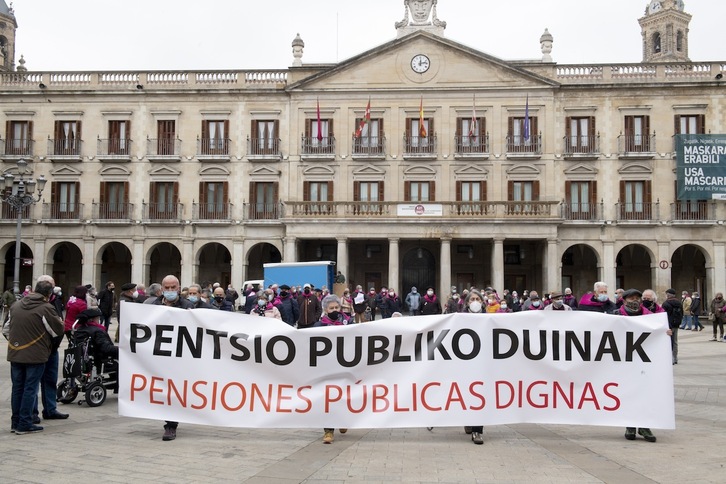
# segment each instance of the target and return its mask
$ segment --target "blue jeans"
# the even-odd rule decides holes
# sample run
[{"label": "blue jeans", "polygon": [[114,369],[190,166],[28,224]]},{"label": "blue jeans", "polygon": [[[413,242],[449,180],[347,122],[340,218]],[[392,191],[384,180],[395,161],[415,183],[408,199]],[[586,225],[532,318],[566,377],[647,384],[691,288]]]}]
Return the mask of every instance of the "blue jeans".
[{"label": "blue jeans", "polygon": [[692,325],[693,317],[692,315],[688,314],[684,314],[681,325],[680,324],[680,329],[685,329],[690,330]]},{"label": "blue jeans", "polygon": [[19,430],[28,430],[33,424],[33,411],[36,403],[39,385],[41,379],[45,368],[45,363],[35,364],[27,364],[11,362],[11,379],[12,383],[11,404],[12,411],[11,422],[13,427]]},{"label": "blue jeans", "polygon": [[41,381],[41,392],[43,407],[43,414],[47,415],[57,412],[57,407],[56,396],[58,376],[59,360],[59,354],[57,350],[52,352],[47,363],[45,365],[44,372]]}]

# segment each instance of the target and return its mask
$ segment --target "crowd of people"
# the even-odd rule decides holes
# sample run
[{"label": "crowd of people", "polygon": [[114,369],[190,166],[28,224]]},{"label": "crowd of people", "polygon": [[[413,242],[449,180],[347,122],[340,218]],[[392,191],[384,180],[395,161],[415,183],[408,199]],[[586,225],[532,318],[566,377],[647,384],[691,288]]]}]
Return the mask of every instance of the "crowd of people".
[{"label": "crowd of people", "polygon": [[[518,292],[505,290],[500,294],[493,288],[467,288],[460,291],[454,286],[444,303],[429,286],[423,294],[415,287],[403,298],[392,287],[343,289],[339,295],[331,293],[327,287],[272,285],[266,288],[244,287],[241,294],[230,284],[225,289],[218,283],[207,282],[182,287],[177,277],[170,275],[148,287],[134,283],[124,283],[117,298],[114,282],[108,281],[98,294],[92,285],[76,286],[67,300],[63,300],[63,293],[50,276],[41,276],[34,290],[28,288],[18,303],[10,290],[3,294],[3,333],[9,340],[8,359],[11,363],[13,387],[12,400],[12,430],[17,434],[40,432],[37,393],[40,386],[44,419],[64,419],[69,416],[57,410],[55,399],[58,376],[58,349],[64,333],[70,337],[74,324],[79,321],[107,352],[119,354],[108,334],[114,311],[119,322],[124,302],[161,305],[186,309],[206,309],[243,312],[247,314],[277,319],[297,329],[354,324],[397,317],[457,313],[510,313],[526,311],[587,311],[628,316],[635,316],[663,312],[667,314],[672,346],[672,364],[678,364],[678,330],[700,331],[704,329],[698,318],[705,312],[698,292],[682,291],[680,300],[675,290],[669,288],[661,305],[654,290],[617,289],[611,298],[606,282],[596,282],[592,290],[578,299],[569,288],[540,295],[536,290]],[[707,309],[713,328],[713,341],[724,341],[724,324],[726,320],[726,299],[718,292]],[[648,428],[627,427],[625,437],[632,441],[638,433],[648,441],[655,442],[656,438]],[[483,444],[482,425],[464,428],[475,444]],[[178,422],[166,421],[163,440],[175,440]],[[325,427],[323,441],[328,444],[334,441],[334,429]],[[24,344],[39,331],[44,334],[27,349]],[[115,340],[118,341],[118,325]]]}]

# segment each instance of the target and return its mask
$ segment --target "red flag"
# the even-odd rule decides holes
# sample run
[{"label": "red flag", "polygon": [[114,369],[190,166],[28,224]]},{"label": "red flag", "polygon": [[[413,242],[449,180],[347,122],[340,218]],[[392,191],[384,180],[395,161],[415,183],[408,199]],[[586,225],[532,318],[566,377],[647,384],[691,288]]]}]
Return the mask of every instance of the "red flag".
[{"label": "red flag", "polygon": [[477,122],[475,103],[475,94],[473,100],[472,118],[470,124],[469,135],[470,141],[475,141],[477,136],[478,131]]},{"label": "red flag", "polygon": [[320,143],[323,139],[322,130],[322,123],[320,110],[319,99],[318,97],[317,102],[317,138]]},{"label": "red flag", "polygon": [[355,134],[355,138],[360,138],[364,129],[366,125],[370,123],[371,117],[371,112],[370,97],[365,111],[364,116]]},{"label": "red flag", "polygon": [[421,96],[420,112],[419,129],[419,135],[422,139],[427,137],[427,133],[424,121],[424,120],[423,97]]}]

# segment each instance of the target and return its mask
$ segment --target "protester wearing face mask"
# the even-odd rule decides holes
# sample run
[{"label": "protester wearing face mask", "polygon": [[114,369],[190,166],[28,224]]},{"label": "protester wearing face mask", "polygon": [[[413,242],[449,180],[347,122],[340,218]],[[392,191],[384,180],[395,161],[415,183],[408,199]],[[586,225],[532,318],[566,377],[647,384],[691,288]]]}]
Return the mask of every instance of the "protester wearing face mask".
[{"label": "protester wearing face mask", "polygon": [[371,321],[376,320],[377,300],[377,294],[375,288],[371,287],[366,298],[367,304],[370,314]]},{"label": "protester wearing face mask", "polygon": [[251,314],[257,316],[277,319],[282,321],[282,317],[278,308],[273,305],[270,299],[270,293],[266,291],[259,291],[257,297],[257,303],[253,309]]},{"label": "protester wearing face mask", "polygon": [[642,292],[642,306],[646,308],[651,313],[661,313],[666,311],[657,303],[657,296],[655,292],[651,289],[647,289]]},{"label": "protester wearing face mask", "polygon": [[486,299],[486,304],[485,309],[487,313],[497,313],[501,305],[499,301],[496,296],[496,293],[491,293],[487,294]]},{"label": "protester wearing face mask", "polygon": [[77,318],[78,314],[87,309],[86,297],[87,289],[85,286],[77,286],[68,300],[66,306],[66,314],[64,322],[65,332],[70,342],[70,333],[73,325]]},{"label": "protester wearing face mask", "polygon": [[380,312],[382,319],[387,319],[391,317],[392,311],[390,307],[388,295],[388,290],[386,287],[382,287],[380,293],[376,297],[376,304]]},{"label": "protester wearing face mask", "polygon": [[527,311],[528,310],[544,310],[544,305],[537,291],[533,290],[529,292],[529,298],[525,302],[523,306],[523,310]]},{"label": "protester wearing face mask", "polygon": [[562,293],[558,291],[553,291],[550,295],[551,304],[547,305],[543,310],[558,311],[572,311],[572,308],[567,304],[565,304]]},{"label": "protester wearing face mask", "polygon": [[224,289],[220,286],[213,290],[213,298],[210,302],[213,308],[218,309],[224,311],[232,312],[234,309],[233,303],[227,299]]},{"label": "protester wearing face mask", "polygon": [[365,318],[365,312],[368,306],[365,292],[363,290],[362,286],[358,285],[355,291],[352,296],[354,313],[355,315],[355,323],[360,323],[364,322]]},{"label": "protester wearing face mask", "polygon": [[[484,303],[485,305],[484,299],[478,290],[472,289],[469,293],[464,303],[464,307],[463,312],[471,314],[477,314],[481,315],[486,313]],[[464,429],[466,434],[470,434],[472,442],[478,445],[484,444],[482,436],[483,430],[483,426],[479,425],[480,426],[465,426]]]},{"label": "protester wearing face mask", "polygon": [[424,315],[441,314],[442,310],[441,305],[434,291],[433,287],[428,287],[422,303],[421,314]]},{"label": "protester wearing face mask", "polygon": [[319,319],[322,312],[321,302],[314,293],[310,284],[304,284],[302,293],[298,298],[298,303],[300,314],[299,318],[297,322],[297,327],[300,329],[312,327]]},{"label": "protester wearing face mask", "polygon": [[405,304],[409,312],[409,316],[416,316],[419,312],[421,305],[421,294],[419,294],[417,289],[414,285],[405,299]]},{"label": "protester wearing face mask", "polygon": [[594,284],[594,290],[583,295],[578,305],[578,310],[585,311],[598,312],[607,314],[611,314],[618,309],[617,308],[614,302],[610,300],[608,292],[608,286],[605,282],[599,281]]},{"label": "protester wearing face mask", "polygon": [[214,309],[213,306],[206,302],[202,298],[202,287],[198,284],[193,284],[188,287],[187,300],[193,304],[195,309]]},{"label": "protester wearing face mask", "polygon": [[449,298],[444,308],[444,314],[456,313],[461,311],[461,307],[460,303],[461,299],[460,295],[456,292],[453,292]]},{"label": "protester wearing face mask", "polygon": [[389,309],[392,318],[394,312],[395,313],[398,312],[399,314],[402,310],[402,303],[400,297],[396,292],[394,288],[389,288],[388,295],[388,299]]},{"label": "protester wearing face mask", "polygon": [[[717,292],[710,304],[709,318],[712,322],[713,330],[713,338],[709,341],[723,341],[724,331],[724,323],[726,320],[726,312],[723,311],[726,309],[726,300],[724,300],[723,293]],[[718,339],[717,338],[717,328],[719,332]]]},{"label": "protester wearing face mask", "polygon": [[117,342],[119,341],[120,328],[121,316],[122,309],[124,304],[129,303],[138,303],[137,298],[138,294],[136,290],[136,283],[126,283],[121,286],[121,291],[116,311],[118,324],[116,328],[115,336],[114,341]]},{"label": "protester wearing face mask", "polygon": [[343,295],[341,298],[341,309],[344,314],[350,319],[353,314],[353,300],[350,294],[350,290],[346,288],[343,293]]},{"label": "protester wearing face mask", "polygon": [[272,302],[279,312],[283,321],[287,324],[294,327],[296,322],[300,316],[298,303],[297,301],[290,292],[291,288],[287,285],[281,285],[278,299]]}]

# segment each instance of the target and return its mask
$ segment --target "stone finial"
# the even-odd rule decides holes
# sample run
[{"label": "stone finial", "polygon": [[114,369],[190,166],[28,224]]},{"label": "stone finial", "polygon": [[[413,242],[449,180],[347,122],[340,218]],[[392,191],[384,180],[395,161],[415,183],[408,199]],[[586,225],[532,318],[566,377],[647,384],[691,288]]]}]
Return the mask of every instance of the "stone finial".
[{"label": "stone finial", "polygon": [[541,51],[543,55],[542,58],[542,62],[552,62],[553,60],[550,54],[551,54],[553,46],[553,36],[549,32],[546,27],[545,30],[541,37],[540,36]]},{"label": "stone finial", "polygon": [[404,0],[404,19],[394,24],[398,32],[398,38],[407,35],[417,30],[426,30],[436,35],[443,36],[446,26],[446,22],[439,20],[437,14],[437,6],[438,0]]},{"label": "stone finial", "polygon": [[25,72],[28,70],[26,66],[25,65],[26,62],[23,55],[21,54],[20,58],[18,61],[19,66],[15,69],[20,72]]},{"label": "stone finial", "polygon": [[292,50],[294,59],[292,64],[294,67],[298,67],[302,66],[302,60],[303,52],[305,44],[301,37],[299,32],[296,37],[292,42]]}]

